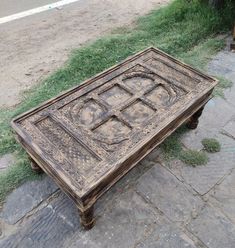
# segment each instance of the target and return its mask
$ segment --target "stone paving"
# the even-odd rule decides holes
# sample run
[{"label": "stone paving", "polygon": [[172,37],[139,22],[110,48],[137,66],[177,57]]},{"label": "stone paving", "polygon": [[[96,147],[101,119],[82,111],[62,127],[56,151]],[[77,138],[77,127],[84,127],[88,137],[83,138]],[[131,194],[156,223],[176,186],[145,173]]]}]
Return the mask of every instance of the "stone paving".
[{"label": "stone paving", "polygon": [[[181,248],[185,247],[192,248],[235,248],[235,85],[231,89],[225,91],[225,99],[215,98],[208,103],[204,111],[197,129],[184,134],[181,141],[185,147],[195,149],[202,149],[201,140],[206,137],[216,137],[223,147],[219,153],[209,154],[210,161],[206,166],[190,167],[177,160],[166,162],[160,158],[161,151],[156,149],[97,202],[95,211],[97,219],[95,227],[89,231],[84,231],[80,226],[77,209],[71,200],[61,192],[55,184],[46,176],[42,181],[27,182],[9,195],[0,214],[0,248],[26,248],[30,247],[43,248],[78,248],[120,248]],[[208,69],[211,74],[221,75],[235,82],[235,54],[224,51],[218,54],[210,64]]]}]

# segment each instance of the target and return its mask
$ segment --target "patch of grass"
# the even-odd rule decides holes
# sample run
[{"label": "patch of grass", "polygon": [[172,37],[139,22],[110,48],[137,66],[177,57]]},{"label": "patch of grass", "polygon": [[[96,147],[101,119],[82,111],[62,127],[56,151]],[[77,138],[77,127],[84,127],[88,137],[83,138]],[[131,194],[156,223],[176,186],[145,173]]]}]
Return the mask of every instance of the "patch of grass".
[{"label": "patch of grass", "polygon": [[180,141],[180,137],[188,130],[186,126],[184,125],[183,125],[179,128],[164,141],[160,146],[162,151],[163,151],[164,157],[167,160],[178,158],[182,150],[182,145]]},{"label": "patch of grass", "polygon": [[15,111],[15,115],[37,105],[43,101],[60,93],[60,92],[78,84],[84,80],[109,67],[131,55],[149,46],[155,46],[175,56],[186,60],[194,65],[195,61],[204,61],[204,65],[222,46],[224,41],[215,37],[219,33],[229,31],[233,24],[233,14],[235,9],[230,6],[225,7],[220,13],[204,4],[201,4],[197,1],[177,0],[168,6],[158,10],[152,11],[152,13],[138,20],[135,28],[128,33],[115,34],[100,39],[89,45],[74,51],[70,59],[63,68],[59,70],[38,86],[30,90],[26,96],[24,103]]},{"label": "patch of grass", "polygon": [[178,129],[161,144],[161,146],[160,146],[166,160],[167,161],[174,159],[178,159],[185,163],[194,167],[198,165],[203,165],[207,163],[208,161],[208,157],[206,153],[202,151],[193,150],[191,149],[187,150],[183,150],[183,147],[180,141],[181,136],[188,130],[186,126],[184,125],[183,125]]},{"label": "patch of grass", "polygon": [[21,148],[16,155],[17,161],[15,165],[10,166],[10,168],[4,172],[0,172],[0,207],[3,202],[7,194],[17,187],[19,184],[29,180],[33,180],[42,178],[43,176],[44,175],[39,175],[34,172],[31,168],[29,164],[28,158],[27,156]]},{"label": "patch of grass", "polygon": [[124,27],[118,27],[111,31],[111,34],[117,34],[115,35],[126,34],[130,34],[132,32],[132,28],[127,26],[122,26]]},{"label": "patch of grass", "polygon": [[12,117],[12,113],[11,111],[3,110],[0,113],[0,156],[4,154],[14,152],[19,147],[14,138],[11,130],[9,124]]},{"label": "patch of grass", "polygon": [[224,40],[220,39],[211,38],[202,43],[201,43],[196,46],[195,46],[189,51],[180,55],[180,60],[181,58],[184,62],[189,64],[198,69],[203,70],[201,71],[205,70],[207,64],[210,60],[213,55],[222,49],[223,49],[224,45]]},{"label": "patch of grass", "polygon": [[180,160],[189,165],[192,165],[194,167],[198,165],[203,165],[207,163],[209,159],[206,153],[202,151],[190,150],[186,150],[181,152],[179,157],[180,159]]},{"label": "patch of grass", "polygon": [[177,158],[180,153],[182,149],[182,146],[180,142],[178,137],[174,133],[166,139],[160,146],[164,154],[165,159],[169,160],[170,159]]},{"label": "patch of grass", "polygon": [[194,167],[198,165],[203,165],[207,163],[209,159],[206,153],[202,151],[193,150],[191,149],[187,150],[183,150],[183,147],[180,141],[181,136],[188,130],[186,126],[184,125],[178,129],[161,144],[161,146],[160,146],[166,160],[167,161],[174,159],[178,159],[185,163]]},{"label": "patch of grass", "polygon": [[[74,51],[65,66],[53,74],[39,85],[33,88],[25,94],[25,100],[15,110],[9,111],[2,110],[0,114],[0,154],[17,151],[19,148],[15,141],[9,126],[11,118],[33,107],[71,87],[77,85],[84,80],[98,73],[131,55],[149,46],[155,46],[174,56],[182,59],[196,67],[202,68],[207,62],[218,50],[222,48],[224,41],[214,37],[218,34],[229,31],[234,23],[233,15],[235,8],[229,4],[219,12],[196,0],[189,1],[185,0],[175,0],[173,3],[161,9],[153,11],[148,15],[139,19],[133,29],[120,29],[109,36],[100,39],[93,43]],[[31,176],[31,171],[27,165],[27,161],[25,159],[23,165],[14,167],[1,178],[0,183],[0,192],[7,192]],[[174,135],[168,139],[163,146],[169,157],[174,156],[180,151],[180,147],[176,137]],[[24,158],[23,151],[18,159]],[[11,184],[7,184],[10,177]],[[170,148],[174,146],[174,151]],[[5,195],[5,193],[0,194]]]},{"label": "patch of grass", "polygon": [[208,152],[212,153],[219,152],[221,150],[221,146],[218,140],[217,140],[213,138],[206,138],[201,141],[201,142],[204,147],[204,149]]},{"label": "patch of grass", "polygon": [[224,98],[225,98],[224,95],[224,90],[232,87],[233,84],[232,81],[226,79],[221,77],[217,77],[217,78],[219,81],[218,85],[215,88],[213,92],[213,96]]}]

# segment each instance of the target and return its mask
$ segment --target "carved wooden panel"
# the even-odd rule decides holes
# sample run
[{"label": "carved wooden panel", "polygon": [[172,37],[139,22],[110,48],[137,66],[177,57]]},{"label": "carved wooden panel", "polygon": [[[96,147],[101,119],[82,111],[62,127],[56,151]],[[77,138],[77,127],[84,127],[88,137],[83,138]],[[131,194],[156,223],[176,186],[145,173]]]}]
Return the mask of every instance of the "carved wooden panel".
[{"label": "carved wooden panel", "polygon": [[154,48],[149,48],[116,66],[61,95],[45,103],[39,107],[20,116],[13,121],[12,125],[18,135],[20,141],[27,151],[49,175],[53,177],[60,186],[76,201],[77,205],[81,208],[95,201],[98,197],[148,153],[168,135],[203,105],[208,100],[216,81]]}]

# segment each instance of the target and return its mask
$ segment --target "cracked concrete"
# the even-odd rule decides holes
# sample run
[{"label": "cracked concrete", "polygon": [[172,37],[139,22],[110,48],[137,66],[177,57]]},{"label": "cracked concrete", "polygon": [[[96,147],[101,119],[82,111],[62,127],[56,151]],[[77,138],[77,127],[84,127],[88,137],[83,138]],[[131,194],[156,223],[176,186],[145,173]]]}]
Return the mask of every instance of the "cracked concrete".
[{"label": "cracked concrete", "polygon": [[[207,165],[194,168],[186,165],[176,159],[167,163],[159,156],[161,151],[157,149],[140,162],[138,166],[129,173],[98,201],[95,207],[96,225],[92,230],[86,232],[81,228],[76,207],[63,193],[54,186],[52,181],[46,179],[47,185],[41,182],[27,183],[14,191],[7,199],[1,214],[0,229],[0,248],[25,248],[29,247],[46,248],[50,247],[73,248],[107,248],[153,248],[157,247],[168,248],[198,247],[203,248],[235,248],[235,202],[234,198],[235,190],[235,141],[233,137],[234,125],[225,126],[234,121],[235,111],[233,104],[235,104],[235,86],[225,91],[226,99],[215,99],[209,103],[200,119],[200,123],[197,129],[184,134],[181,141],[186,148],[202,149],[201,140],[206,137],[215,137],[220,141],[222,148],[220,152],[215,154],[208,154],[210,161]],[[235,59],[234,54],[227,52],[220,52],[210,64],[209,69],[211,73],[224,75],[235,82]],[[223,67],[218,70],[219,64],[226,64],[229,60],[230,69]],[[30,202],[26,199],[30,194]]]}]

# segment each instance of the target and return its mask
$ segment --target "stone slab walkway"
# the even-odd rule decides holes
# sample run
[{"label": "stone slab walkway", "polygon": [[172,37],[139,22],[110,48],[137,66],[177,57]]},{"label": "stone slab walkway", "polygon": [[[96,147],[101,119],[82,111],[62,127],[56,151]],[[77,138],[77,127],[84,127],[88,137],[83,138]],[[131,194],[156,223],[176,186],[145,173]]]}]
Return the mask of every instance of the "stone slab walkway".
[{"label": "stone slab walkway", "polygon": [[[167,163],[161,159],[160,150],[155,150],[98,201],[96,207],[97,222],[94,228],[88,232],[83,231],[80,225],[77,210],[73,202],[64,195],[50,179],[46,177],[41,181],[37,181],[26,183],[9,195],[0,215],[0,248],[26,248],[30,247],[43,248],[78,248],[159,248],[181,248],[186,247],[193,248],[197,247],[206,248],[235,248],[235,242],[235,93],[235,84],[232,88],[225,91],[225,99],[215,98],[208,103],[204,111],[197,129],[184,134],[181,141],[186,148],[202,149],[201,140],[206,137],[216,137],[222,145],[222,150],[215,154],[209,154],[210,161],[207,165],[194,168],[186,165],[176,160]],[[209,65],[209,73],[221,75],[235,82],[235,54],[224,51],[219,53]]]}]

